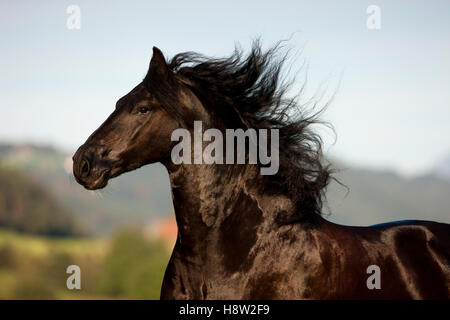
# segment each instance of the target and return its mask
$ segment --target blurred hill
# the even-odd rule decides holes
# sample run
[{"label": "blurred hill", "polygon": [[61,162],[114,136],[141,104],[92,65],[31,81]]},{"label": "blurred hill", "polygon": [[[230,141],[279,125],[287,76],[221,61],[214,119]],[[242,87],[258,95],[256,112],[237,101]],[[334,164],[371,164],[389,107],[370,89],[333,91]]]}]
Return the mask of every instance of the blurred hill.
[{"label": "blurred hill", "polygon": [[450,223],[450,179],[435,175],[428,175],[409,178],[403,177],[392,171],[378,171],[355,168],[347,168],[341,164],[336,166],[342,170],[335,175],[341,183],[347,186],[349,190],[335,182],[331,183],[327,193],[328,205],[331,216],[327,217],[335,223],[354,225],[368,225],[391,221],[410,219],[429,220]]},{"label": "blurred hill", "polygon": [[450,179],[450,155],[449,155],[440,161],[438,161],[436,165],[430,170],[429,174],[432,175],[440,177],[444,177]]},{"label": "blurred hill", "polygon": [[26,233],[50,236],[65,236],[82,235],[81,231],[79,227],[75,222],[73,216],[56,202],[46,189],[20,173],[10,169],[0,168],[0,227],[11,229]]},{"label": "blurred hill", "polygon": [[72,169],[71,154],[47,146],[0,144],[0,167],[17,171],[25,174],[47,188],[49,192],[58,203],[72,213],[74,217],[88,233],[96,235],[107,234],[124,226],[140,226],[168,215],[173,211],[172,206],[168,176],[163,167],[157,164],[152,165],[111,180],[107,188],[100,191],[88,191],[76,183],[72,175]]},{"label": "blurred hill", "polygon": [[[95,192],[85,190],[76,183],[71,173],[71,154],[51,148],[31,145],[0,145],[0,167],[23,172],[47,187],[48,191],[61,207],[67,209],[88,232],[95,235],[106,234],[128,225],[142,226],[155,223],[167,217],[173,217],[173,210],[168,175],[160,164],[150,165],[112,180],[104,190]],[[338,163],[339,172],[336,176],[348,189],[333,182],[327,191],[329,220],[339,223],[354,225],[367,225],[401,219],[417,219],[432,220],[450,223],[450,180],[436,174],[412,178],[405,178],[393,172],[385,172],[355,168],[350,168]]]}]

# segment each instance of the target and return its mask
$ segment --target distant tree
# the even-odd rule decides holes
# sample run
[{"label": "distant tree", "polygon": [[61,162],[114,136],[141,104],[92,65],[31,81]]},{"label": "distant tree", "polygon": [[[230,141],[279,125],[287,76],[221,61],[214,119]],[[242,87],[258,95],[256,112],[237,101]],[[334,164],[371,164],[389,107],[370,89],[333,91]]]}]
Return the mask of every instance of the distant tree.
[{"label": "distant tree", "polygon": [[0,227],[11,229],[27,233],[51,236],[72,236],[82,234],[81,230],[70,214],[56,202],[45,188],[26,176],[14,170],[0,167]]},{"label": "distant tree", "polygon": [[140,232],[136,230],[129,229],[121,232],[115,236],[112,242],[110,250],[105,258],[103,270],[99,282],[98,289],[100,293],[109,296],[114,296],[120,298],[149,299],[159,299],[161,287],[165,269],[167,265],[169,258],[166,248],[163,243],[146,240]]}]

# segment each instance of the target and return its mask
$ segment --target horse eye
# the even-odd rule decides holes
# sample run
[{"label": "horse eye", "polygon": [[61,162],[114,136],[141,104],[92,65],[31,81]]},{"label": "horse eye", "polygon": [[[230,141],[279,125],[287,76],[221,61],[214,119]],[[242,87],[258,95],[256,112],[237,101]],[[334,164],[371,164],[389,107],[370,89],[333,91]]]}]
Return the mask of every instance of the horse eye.
[{"label": "horse eye", "polygon": [[138,113],[144,114],[150,111],[151,110],[147,107],[139,107],[138,111],[140,112]]}]

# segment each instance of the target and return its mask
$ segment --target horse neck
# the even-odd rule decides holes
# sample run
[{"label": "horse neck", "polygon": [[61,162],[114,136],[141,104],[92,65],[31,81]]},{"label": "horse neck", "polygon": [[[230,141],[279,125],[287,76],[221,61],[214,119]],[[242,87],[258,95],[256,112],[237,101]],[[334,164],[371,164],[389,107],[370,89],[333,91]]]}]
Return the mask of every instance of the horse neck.
[{"label": "horse neck", "polygon": [[266,230],[275,227],[274,217],[276,216],[276,211],[289,210],[292,204],[288,198],[266,194],[262,191],[263,179],[255,165],[180,165],[168,167],[170,178],[175,211],[179,232],[179,241],[185,254],[202,255],[207,253],[208,245],[215,245],[221,242],[221,239],[227,239],[244,234],[250,229],[255,230],[263,225]]}]

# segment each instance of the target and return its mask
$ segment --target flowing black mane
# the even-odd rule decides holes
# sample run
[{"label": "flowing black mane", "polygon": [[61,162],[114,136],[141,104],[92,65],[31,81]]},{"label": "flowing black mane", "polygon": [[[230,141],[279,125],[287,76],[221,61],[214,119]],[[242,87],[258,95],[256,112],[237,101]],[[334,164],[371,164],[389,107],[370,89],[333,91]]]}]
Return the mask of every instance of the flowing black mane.
[{"label": "flowing black mane", "polygon": [[[321,214],[324,191],[331,178],[331,170],[329,165],[323,165],[322,139],[311,129],[311,125],[320,122],[317,117],[320,112],[312,114],[304,109],[296,97],[291,99],[285,96],[291,84],[282,81],[283,64],[286,60],[286,55],[280,56],[280,43],[263,53],[259,42],[255,42],[249,54],[244,56],[242,50],[236,49],[231,56],[223,59],[209,58],[194,52],[179,53],[170,60],[169,65],[172,71],[187,78],[201,86],[204,90],[210,92],[209,98],[215,100],[210,104],[222,108],[221,117],[231,118],[229,110],[235,110],[244,127],[257,129],[264,128],[268,129],[275,128],[279,129],[280,165],[278,173],[270,178],[276,185],[276,189],[284,191],[294,202],[297,211],[295,217],[290,217],[289,220],[308,217],[314,214]],[[222,119],[226,124],[228,119]]]},{"label": "flowing black mane", "polygon": [[[194,52],[186,52],[175,55],[168,63],[169,68],[174,73],[190,81],[195,88],[201,88],[203,100],[207,100],[207,105],[231,128],[236,126],[257,129],[279,129],[279,142],[280,164],[278,173],[268,178],[276,191],[284,193],[293,201],[296,209],[295,216],[290,216],[286,219],[290,221],[321,214],[324,191],[331,178],[330,166],[323,164],[322,139],[312,130],[311,125],[319,123],[318,116],[320,112],[310,113],[300,104],[297,97],[291,98],[286,96],[292,82],[283,81],[283,68],[287,55],[280,55],[281,42],[265,52],[261,49],[260,42],[255,41],[249,54],[245,56],[242,50],[236,48],[233,54],[226,58],[210,58]],[[171,88],[163,86],[148,73],[143,82],[164,99],[173,99]],[[176,108],[171,107],[169,113],[178,116]],[[166,105],[175,106],[177,101],[171,101]]]}]

